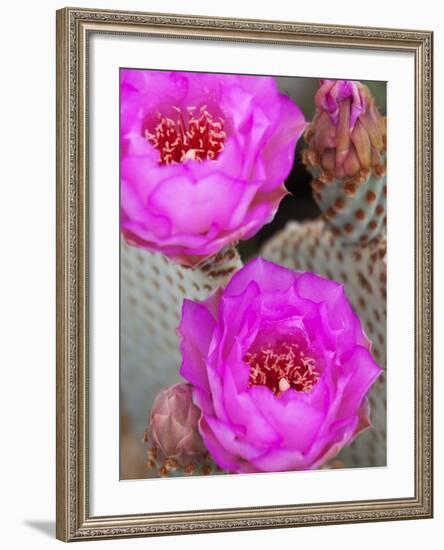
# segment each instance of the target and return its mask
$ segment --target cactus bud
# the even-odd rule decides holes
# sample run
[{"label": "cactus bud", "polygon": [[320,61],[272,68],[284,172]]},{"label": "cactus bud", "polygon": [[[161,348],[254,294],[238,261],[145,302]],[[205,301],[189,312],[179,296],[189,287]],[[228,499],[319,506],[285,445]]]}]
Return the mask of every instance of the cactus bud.
[{"label": "cactus bud", "polygon": [[186,466],[190,461],[202,463],[207,451],[198,430],[198,422],[201,414],[199,409],[193,404],[190,384],[176,384],[162,389],[156,397],[150,414],[149,439],[154,448],[149,450],[148,458],[152,460],[156,458],[162,461],[161,475],[167,475],[171,471],[175,471],[180,466]]},{"label": "cactus bud", "polygon": [[341,80],[322,80],[321,85],[315,97],[316,113],[305,133],[305,139],[308,145],[303,154],[303,158],[314,178],[312,184],[314,197],[323,212],[324,219],[328,222],[335,234],[340,235],[345,241],[366,243],[379,235],[385,226],[386,178],[386,122],[379,112],[369,88],[360,82]]}]

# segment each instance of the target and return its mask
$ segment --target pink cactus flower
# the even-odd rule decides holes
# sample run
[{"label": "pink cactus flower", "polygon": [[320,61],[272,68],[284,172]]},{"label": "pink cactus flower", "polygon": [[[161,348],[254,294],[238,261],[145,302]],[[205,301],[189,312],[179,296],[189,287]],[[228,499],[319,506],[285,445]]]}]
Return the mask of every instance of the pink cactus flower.
[{"label": "pink cactus flower", "polygon": [[292,168],[296,144],[306,124],[301,111],[288,97],[281,94],[273,78],[265,77],[123,69],[121,73],[121,231],[129,243],[153,251],[157,251],[182,264],[193,266],[230,244],[250,237],[273,218],[280,201],[287,194],[283,183]]},{"label": "pink cactus flower", "polygon": [[189,464],[202,462],[207,452],[197,427],[198,421],[201,415],[200,409],[192,403],[191,385],[182,383],[163,388],[156,396],[149,416],[148,439],[150,443],[156,449],[158,460],[163,461],[167,459],[176,461],[179,466],[185,467]]},{"label": "pink cactus flower", "polygon": [[217,464],[226,471],[242,473],[299,470],[319,468],[353,440],[361,431],[370,426],[367,392],[381,372],[370,352],[370,343],[346,296],[342,285],[312,273],[295,272],[259,258],[250,262],[234,275],[225,290],[220,290],[201,303],[185,300],[179,329],[182,357],[181,375],[193,385],[193,401],[202,411],[199,429],[206,447]]}]

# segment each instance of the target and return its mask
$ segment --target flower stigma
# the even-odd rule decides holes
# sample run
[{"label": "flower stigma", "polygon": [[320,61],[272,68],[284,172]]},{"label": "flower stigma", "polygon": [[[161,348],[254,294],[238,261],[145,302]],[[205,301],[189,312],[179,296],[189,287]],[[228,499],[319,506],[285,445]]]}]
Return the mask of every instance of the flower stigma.
[{"label": "flower stigma", "polygon": [[176,119],[158,114],[158,122],[153,131],[145,130],[145,139],[160,152],[160,163],[165,165],[181,163],[187,160],[201,161],[206,160],[215,160],[223,150],[226,133],[224,129],[224,121],[222,117],[215,120],[205,104],[198,109],[193,106],[186,108],[186,115],[181,107],[173,106],[173,110],[178,114]]},{"label": "flower stigma", "polygon": [[300,392],[310,392],[319,379],[320,375],[315,366],[315,360],[306,354],[297,343],[279,342],[273,346],[267,345],[261,346],[259,351],[251,352],[247,352],[244,359],[250,367],[249,386],[256,385],[264,385],[270,388],[275,395],[279,395],[291,388]]}]

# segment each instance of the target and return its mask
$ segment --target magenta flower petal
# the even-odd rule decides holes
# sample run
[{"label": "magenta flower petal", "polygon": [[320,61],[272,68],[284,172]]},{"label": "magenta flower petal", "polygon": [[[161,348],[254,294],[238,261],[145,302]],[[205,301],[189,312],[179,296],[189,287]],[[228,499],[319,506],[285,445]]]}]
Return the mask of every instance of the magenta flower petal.
[{"label": "magenta flower petal", "polygon": [[299,295],[305,298],[325,306],[326,321],[332,330],[337,333],[337,339],[336,346],[340,349],[344,348],[349,349],[348,341],[357,341],[360,345],[369,346],[369,342],[363,330],[360,322],[353,310],[345,294],[344,287],[338,283],[323,278],[312,273],[305,273],[297,280],[296,287]]},{"label": "magenta flower petal", "polygon": [[364,347],[356,346],[351,354],[349,359],[345,361],[343,366],[345,370],[351,370],[352,374],[347,384],[346,390],[337,414],[339,418],[346,418],[354,414],[372,385],[380,373],[380,369],[369,352]]},{"label": "magenta flower petal", "polygon": [[[152,71],[126,69],[121,71],[121,231],[131,244],[162,253],[183,264],[194,265],[231,243],[249,238],[273,218],[280,201],[286,193],[283,183],[292,168],[296,144],[306,124],[302,113],[290,99],[280,93],[273,78],[267,77]],[[159,219],[162,227],[156,227]]]},{"label": "magenta flower petal", "polygon": [[230,421],[234,424],[244,426],[245,430],[245,437],[251,440],[255,439],[256,446],[265,448],[271,444],[281,444],[282,438],[276,431],[270,419],[265,412],[257,407],[257,406],[250,391],[240,391],[236,385],[230,368],[226,370],[224,377],[224,392],[225,404]]},{"label": "magenta flower petal", "polygon": [[224,322],[219,325],[222,331],[221,338],[222,345],[226,348],[233,343],[233,339],[240,337],[245,340],[255,336],[255,328],[257,328],[258,312],[260,308],[260,303],[257,299],[260,295],[260,289],[255,281],[251,281],[249,285],[236,297],[229,296],[225,291],[221,298],[220,307],[220,319]]},{"label": "magenta flower petal", "polygon": [[[183,303],[182,312],[182,318],[178,330],[182,338],[181,350],[183,359],[180,372],[182,376],[188,380],[195,386],[209,390],[208,377],[205,362],[207,353],[216,323],[212,315],[206,307],[186,299]],[[200,327],[198,338],[194,329],[195,325]]]},{"label": "magenta flower petal", "polygon": [[268,452],[256,458],[252,461],[253,471],[287,471],[305,469],[304,457],[301,453],[292,449],[275,447]]},{"label": "magenta flower petal", "polygon": [[240,270],[233,275],[222,296],[239,295],[245,288],[249,284],[253,281],[258,285],[262,293],[266,294],[269,291],[283,291],[287,290],[294,284],[295,280],[294,273],[286,268],[263,259],[260,257],[251,261]]},{"label": "magenta flower petal", "polygon": [[260,450],[255,444],[244,437],[245,433],[244,429],[237,425],[230,424],[221,420],[215,416],[207,415],[205,418],[215,437],[226,450],[236,456],[241,456],[248,461],[256,457],[260,454]]},{"label": "magenta flower petal", "polygon": [[[323,410],[310,405],[302,399],[289,399],[285,404],[281,400],[276,398],[267,386],[253,385],[250,390],[255,404],[274,426],[275,430],[280,436],[282,440],[282,446],[290,448],[300,452],[306,452],[316,436],[321,426],[325,415]],[[292,389],[286,391],[294,393]]]},{"label": "magenta flower petal", "polygon": [[199,430],[207,448],[218,465],[229,472],[251,472],[317,468],[336,454],[370,424],[367,394],[381,371],[369,352],[370,343],[362,331],[359,320],[349,304],[342,285],[310,273],[298,273],[257,258],[250,262],[234,275],[227,287],[200,304],[185,306],[179,329],[183,359],[181,374],[193,384],[193,401],[202,413]]},{"label": "magenta flower petal", "polygon": [[350,419],[333,423],[329,432],[316,440],[311,450],[305,458],[306,462],[306,467],[310,469],[314,469],[318,468],[323,464],[332,459],[338,454],[343,447],[351,443],[357,434],[361,431],[359,428],[359,417],[358,415]]},{"label": "magenta flower petal", "polygon": [[[212,457],[217,456],[218,458],[217,464],[224,470],[231,472],[238,471],[241,473],[245,473],[243,466],[248,465],[248,461],[239,461],[239,458],[236,454],[232,453],[225,448],[215,436],[207,421],[210,416],[202,416],[202,417],[199,423],[199,430],[205,442],[205,445]],[[251,467],[246,471],[251,472],[256,471]]]}]

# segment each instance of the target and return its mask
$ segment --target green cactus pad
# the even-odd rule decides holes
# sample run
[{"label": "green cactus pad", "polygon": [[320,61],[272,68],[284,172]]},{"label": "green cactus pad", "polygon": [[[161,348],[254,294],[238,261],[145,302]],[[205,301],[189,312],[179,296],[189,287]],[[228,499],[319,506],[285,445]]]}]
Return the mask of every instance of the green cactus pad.
[{"label": "green cactus pad", "polygon": [[312,184],[314,197],[323,213],[323,217],[328,224],[334,235],[338,237],[343,241],[351,243],[368,243],[385,231],[386,221],[386,174],[378,176],[372,172],[361,184],[359,180],[343,179],[334,179],[329,180],[319,168],[310,168],[314,177]]}]

